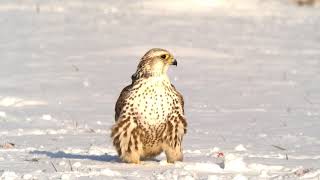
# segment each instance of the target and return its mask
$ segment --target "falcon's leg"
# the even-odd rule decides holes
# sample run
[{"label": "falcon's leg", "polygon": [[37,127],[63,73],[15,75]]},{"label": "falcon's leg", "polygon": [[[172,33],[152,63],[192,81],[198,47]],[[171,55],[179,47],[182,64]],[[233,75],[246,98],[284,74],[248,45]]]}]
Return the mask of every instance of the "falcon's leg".
[{"label": "falcon's leg", "polygon": [[164,149],[166,156],[168,164],[169,163],[174,163],[176,161],[183,161],[183,156],[182,149],[180,145],[175,147],[172,147],[168,145],[164,145],[163,149]]},{"label": "falcon's leg", "polygon": [[176,161],[183,161],[183,159],[182,146],[181,148],[183,136],[186,132],[186,128],[187,124],[184,118],[184,117],[179,115],[178,117],[171,117],[169,121],[167,123],[167,130],[166,134],[165,143],[163,146],[163,151],[164,149],[167,158],[167,162],[169,163],[173,163]]},{"label": "falcon's leg", "polygon": [[142,146],[139,135],[139,131],[138,131],[136,123],[127,119],[123,119],[125,120],[118,121],[118,122],[112,129],[112,133],[111,135],[113,140],[113,144],[117,150],[118,153],[121,159],[126,162],[131,163],[136,163],[136,164],[140,163],[140,158],[142,151]]}]

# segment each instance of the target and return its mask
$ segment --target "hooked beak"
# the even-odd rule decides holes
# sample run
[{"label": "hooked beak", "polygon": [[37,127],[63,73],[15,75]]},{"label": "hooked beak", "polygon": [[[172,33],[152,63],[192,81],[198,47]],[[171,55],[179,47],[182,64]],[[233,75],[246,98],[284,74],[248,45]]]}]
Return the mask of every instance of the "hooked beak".
[{"label": "hooked beak", "polygon": [[178,66],[177,65],[177,60],[175,58],[172,63],[172,65]]}]

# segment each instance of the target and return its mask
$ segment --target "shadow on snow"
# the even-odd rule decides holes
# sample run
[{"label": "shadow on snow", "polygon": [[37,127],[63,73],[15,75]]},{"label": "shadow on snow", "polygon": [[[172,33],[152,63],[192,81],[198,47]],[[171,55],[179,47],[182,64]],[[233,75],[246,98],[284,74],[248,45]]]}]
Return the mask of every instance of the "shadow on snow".
[{"label": "shadow on snow", "polygon": [[109,154],[101,155],[86,155],[76,154],[66,153],[62,151],[55,152],[45,151],[40,151],[36,150],[29,153],[32,154],[45,155],[51,158],[58,158],[75,159],[86,159],[98,161],[113,162],[121,162],[118,156],[114,155],[107,155]]}]

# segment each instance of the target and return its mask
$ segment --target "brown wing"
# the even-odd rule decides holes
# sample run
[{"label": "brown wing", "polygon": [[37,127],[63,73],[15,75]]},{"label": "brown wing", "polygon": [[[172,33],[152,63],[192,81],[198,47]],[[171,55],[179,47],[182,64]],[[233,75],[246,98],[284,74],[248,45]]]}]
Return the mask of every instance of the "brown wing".
[{"label": "brown wing", "polygon": [[[174,91],[178,98],[178,102],[182,109],[182,115],[179,111],[176,115],[178,115],[178,121],[171,122],[172,124],[176,124],[175,128],[176,127],[182,128],[183,135],[187,133],[187,123],[186,119],[184,115],[184,100],[182,94],[176,90],[176,88],[171,84],[172,87]],[[177,143],[180,144],[182,140],[182,134],[177,134],[178,139],[176,139],[174,144],[176,145]],[[182,131],[176,130],[174,131],[176,132],[180,132]],[[170,125],[169,126],[170,128]]]},{"label": "brown wing", "polygon": [[115,121],[117,121],[119,116],[120,116],[121,111],[125,105],[126,103],[127,97],[128,97],[130,93],[130,89],[132,88],[132,84],[127,86],[121,91],[119,98],[118,96],[118,99],[115,106]]},{"label": "brown wing", "polygon": [[184,100],[182,94],[176,90],[175,86],[171,84],[171,85],[179,99],[179,103],[181,104],[183,115],[184,113]]}]

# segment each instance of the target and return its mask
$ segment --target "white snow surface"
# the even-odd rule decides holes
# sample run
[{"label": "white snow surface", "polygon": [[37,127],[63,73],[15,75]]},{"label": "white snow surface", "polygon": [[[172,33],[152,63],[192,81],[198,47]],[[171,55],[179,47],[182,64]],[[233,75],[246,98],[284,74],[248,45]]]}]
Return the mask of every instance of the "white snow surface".
[{"label": "white snow surface", "polygon": [[[167,179],[320,179],[320,7],[298,7],[289,0],[201,0],[127,1],[119,0],[101,1],[70,0],[66,1],[42,0],[2,0],[0,6],[0,179]],[[131,82],[130,77],[134,72],[140,57],[149,49],[155,47],[169,49],[178,59],[178,67],[170,68],[169,75],[174,85],[184,95],[186,116],[188,121],[188,132],[184,139],[184,161],[173,164],[166,163],[164,154],[138,165],[122,163],[113,148],[110,136],[110,128],[114,122],[114,105],[122,88]]]}]

